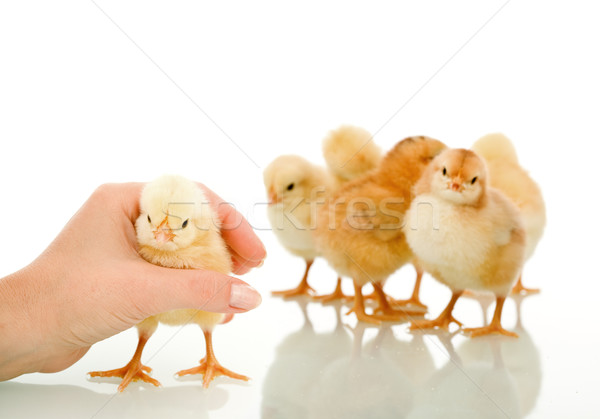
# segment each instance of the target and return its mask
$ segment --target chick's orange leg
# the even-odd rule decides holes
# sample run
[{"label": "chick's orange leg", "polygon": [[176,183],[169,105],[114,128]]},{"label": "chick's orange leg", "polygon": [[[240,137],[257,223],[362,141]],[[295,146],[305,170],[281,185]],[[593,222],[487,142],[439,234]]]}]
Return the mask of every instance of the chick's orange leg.
[{"label": "chick's orange leg", "polygon": [[367,314],[365,311],[364,298],[362,294],[362,287],[355,282],[354,285],[355,292],[354,301],[354,306],[345,314],[347,315],[353,312],[355,313],[358,321],[372,324],[376,325],[380,325],[382,321],[397,321],[406,320],[406,317],[402,312],[399,316],[397,312],[394,316],[382,314]]},{"label": "chick's orange leg", "polygon": [[442,312],[436,319],[430,320],[416,320],[411,323],[410,330],[419,330],[439,328],[444,330],[448,330],[449,325],[453,322],[457,324],[458,326],[462,326],[462,323],[457,320],[452,316],[452,312],[455,305],[462,293],[462,291],[453,293],[452,297],[446,308]]},{"label": "chick's orange leg", "polygon": [[508,331],[502,327],[501,322],[501,317],[503,306],[505,301],[505,297],[497,297],[496,301],[496,305],[492,322],[488,325],[483,327],[477,328],[467,328],[463,331],[468,334],[473,338],[474,337],[482,336],[492,334],[501,334],[506,336],[518,338],[518,334]]},{"label": "chick's orange leg", "polygon": [[299,285],[295,288],[289,290],[277,291],[273,291],[272,295],[276,296],[289,297],[295,296],[306,295],[310,296],[314,295],[315,291],[308,283],[307,279],[309,270],[313,263],[313,260],[306,260],[306,269],[303,277]]},{"label": "chick's orange leg", "polygon": [[378,296],[376,291],[374,289],[372,292],[363,296],[364,300],[378,301]]},{"label": "chick's orange leg", "polygon": [[381,313],[385,316],[391,319],[400,320],[405,320],[409,319],[409,315],[422,314],[423,310],[420,308],[411,308],[407,307],[397,310],[392,308],[388,301],[388,297],[383,290],[382,286],[377,283],[373,283],[374,291],[377,297],[378,305],[379,306],[375,309],[375,313]]},{"label": "chick's orange leg", "polygon": [[376,325],[380,325],[382,321],[373,315],[368,315],[365,311],[364,300],[362,292],[362,287],[355,282],[354,285],[355,293],[354,300],[354,304],[352,308],[345,314],[348,315],[354,312],[356,316],[358,321],[369,323]]},{"label": "chick's orange leg", "polygon": [[511,294],[522,295],[527,295],[540,293],[540,289],[528,288],[524,287],[522,283],[522,275],[520,275],[518,280],[516,284],[514,286],[511,292]]},{"label": "chick's orange leg", "polygon": [[353,299],[353,296],[347,295],[343,293],[341,284],[343,280],[338,276],[336,288],[332,293],[318,296],[314,296],[313,299],[320,301],[323,303],[339,300],[350,301]]},{"label": "chick's orange leg", "polygon": [[213,350],[212,339],[212,331],[204,331],[206,346],[206,355],[200,362],[200,366],[180,371],[176,375],[181,377],[182,376],[194,374],[203,374],[203,387],[208,388],[212,380],[217,376],[226,376],[244,381],[248,381],[249,377],[235,373],[221,366],[217,360]]},{"label": "chick's orange leg", "polygon": [[402,306],[413,306],[420,307],[422,312],[427,311],[427,306],[421,302],[419,296],[421,283],[423,275],[423,271],[417,268],[417,275],[413,292],[410,298],[403,300],[396,300],[392,299],[392,304]]},{"label": "chick's orange leg", "polygon": [[124,391],[124,390],[131,382],[140,380],[144,382],[150,383],[158,387],[160,386],[160,383],[146,374],[152,372],[151,368],[144,366],[141,362],[141,357],[143,349],[149,338],[148,334],[142,334],[139,338],[138,345],[134,355],[129,363],[125,367],[107,371],[95,371],[89,373],[90,377],[117,377],[124,378],[118,388],[119,393]]}]

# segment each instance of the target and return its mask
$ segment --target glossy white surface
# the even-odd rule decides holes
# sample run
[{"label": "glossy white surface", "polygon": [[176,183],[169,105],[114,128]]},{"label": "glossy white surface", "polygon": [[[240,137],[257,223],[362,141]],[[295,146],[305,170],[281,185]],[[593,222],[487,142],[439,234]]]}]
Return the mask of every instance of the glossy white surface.
[{"label": "glossy white surface", "polygon": [[[205,182],[245,213],[266,243],[269,255],[264,267],[243,277],[265,296],[262,306],[215,330],[215,352],[224,366],[253,378],[250,384],[219,378],[205,391],[198,380],[174,380],[175,371],[194,366],[205,352],[200,329],[159,327],[142,357],[164,387],[158,389],[134,383],[122,394],[116,394],[117,381],[89,381],[86,372],[123,366],[134,351],[136,335],[132,329],[95,345],[82,360],[60,374],[30,374],[0,384],[0,417],[89,418],[139,417],[284,418],[360,417],[457,418],[596,418],[599,411],[598,254],[597,190],[600,65],[596,47],[600,32],[593,2],[510,1],[503,1],[419,2],[363,4],[307,2],[295,7],[274,3],[103,1],[91,2],[3,2],[0,6],[0,139],[2,146],[0,218],[2,225],[0,277],[25,266],[45,248],[96,186],[104,182],[145,181],[164,173],[178,173]],[[522,163],[541,185],[547,201],[549,226],[524,275],[525,285],[542,288],[542,293],[522,300],[519,324],[513,299],[505,305],[504,325],[520,334],[520,339],[409,334],[406,324],[360,330],[352,316],[340,316],[340,307],[270,298],[269,291],[297,285],[304,263],[284,252],[268,229],[261,170],[277,155],[294,152],[321,163],[320,142],[326,132],[342,123],[354,123],[377,133],[374,140],[386,150],[406,135],[427,134],[456,147],[467,147],[487,132],[502,131],[514,140]],[[426,276],[421,297],[436,316],[450,297],[447,289]],[[456,316],[470,327],[483,323],[480,303],[464,297],[456,306]],[[395,297],[409,296],[414,277],[408,266],[392,276],[386,288]],[[310,279],[320,292],[330,292],[336,276],[323,260],[316,261]]]},{"label": "glossy white surface", "polygon": [[[0,411],[3,417],[138,417],[142,418],[181,417],[315,418],[328,417],[490,418],[559,417],[575,409],[580,417],[594,417],[596,410],[594,399],[597,389],[595,351],[600,339],[595,331],[583,327],[594,314],[593,299],[582,295],[566,297],[554,273],[539,268],[528,275],[532,285],[542,285],[532,278],[552,278],[540,295],[525,298],[521,303],[521,324],[517,324],[516,303],[511,299],[505,306],[504,324],[521,335],[519,339],[497,337],[469,339],[461,335],[408,333],[406,324],[377,328],[356,328],[354,318],[338,315],[343,309],[338,305],[323,306],[303,299],[286,301],[268,296],[268,290],[294,284],[302,269],[301,264],[269,245],[272,250],[271,261],[247,278],[266,296],[262,306],[254,312],[238,316],[228,325],[218,328],[215,334],[215,352],[225,366],[253,377],[250,383],[240,383],[227,378],[217,378],[209,390],[203,390],[199,379],[175,380],[174,371],[193,366],[203,354],[203,342],[198,327],[188,325],[182,329],[163,327],[153,336],[145,351],[144,362],[155,370],[153,374],[164,386],[159,389],[135,382],[122,394],[115,394],[118,380],[86,380],[86,371],[115,368],[125,364],[134,350],[137,335],[130,330],[98,344],[77,364],[62,373],[26,375],[0,385]],[[443,308],[450,293],[428,276],[423,283],[423,297],[435,315]],[[456,317],[472,327],[482,323],[482,306],[475,300],[464,298],[457,304]],[[404,268],[390,280],[388,291],[397,297],[407,295],[413,280],[413,269]],[[317,262],[311,277],[323,293],[333,286],[334,277],[325,264]],[[570,307],[568,314],[559,307]]]}]

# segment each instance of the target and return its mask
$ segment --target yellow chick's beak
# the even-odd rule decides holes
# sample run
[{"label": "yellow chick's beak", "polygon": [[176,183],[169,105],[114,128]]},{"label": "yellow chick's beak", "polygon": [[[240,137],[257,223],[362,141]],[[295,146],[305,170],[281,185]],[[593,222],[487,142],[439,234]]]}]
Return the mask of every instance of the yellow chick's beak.
[{"label": "yellow chick's beak", "polygon": [[273,188],[270,188],[268,192],[268,205],[273,205],[277,203],[281,202],[281,198],[279,198]]},{"label": "yellow chick's beak", "polygon": [[156,240],[160,243],[166,243],[173,240],[176,236],[173,232],[168,223],[168,214],[157,227],[153,232]]}]

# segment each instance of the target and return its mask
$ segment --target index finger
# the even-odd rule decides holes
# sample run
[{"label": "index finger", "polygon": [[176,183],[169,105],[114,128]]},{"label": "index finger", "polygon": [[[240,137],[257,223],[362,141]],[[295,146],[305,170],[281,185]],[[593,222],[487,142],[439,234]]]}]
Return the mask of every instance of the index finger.
[{"label": "index finger", "polygon": [[260,240],[256,235],[247,220],[231,205],[203,184],[200,184],[204,190],[209,200],[214,206],[221,221],[221,235],[229,247],[240,257],[245,260],[248,267],[255,267],[259,265],[266,256],[266,251],[264,246]]}]

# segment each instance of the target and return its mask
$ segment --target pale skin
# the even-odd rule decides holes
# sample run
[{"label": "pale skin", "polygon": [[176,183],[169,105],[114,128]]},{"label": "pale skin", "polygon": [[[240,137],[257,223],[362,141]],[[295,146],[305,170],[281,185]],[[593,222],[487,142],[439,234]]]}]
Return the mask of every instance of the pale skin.
[{"label": "pale skin", "polygon": [[[105,184],[96,190],[43,253],[28,266],[0,280],[0,380],[7,380],[26,373],[39,372],[49,373],[64,370],[80,359],[93,344],[128,329],[148,317],[166,311],[183,308],[192,308],[231,314],[242,313],[256,307],[237,307],[231,304],[231,286],[240,283],[242,293],[248,293],[248,297],[241,300],[261,302],[258,293],[238,278],[211,271],[169,269],[150,264],[138,255],[134,223],[139,214],[139,199],[143,184],[139,183]],[[246,220],[230,205],[225,203],[218,195],[201,185],[222,221],[222,233],[232,256],[235,274],[243,274],[261,265],[267,254],[264,247]]]}]

